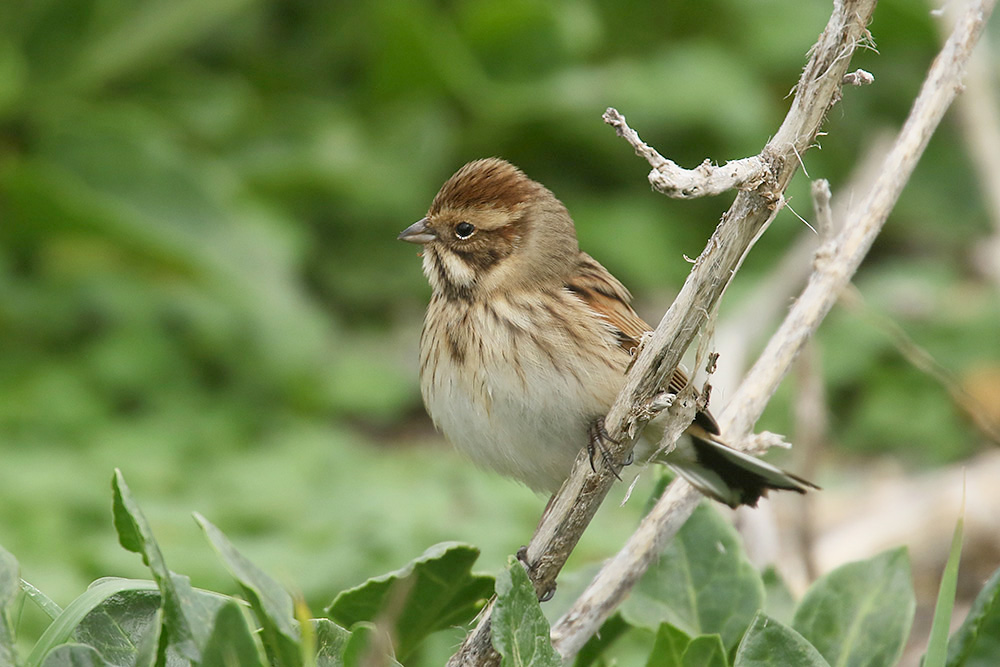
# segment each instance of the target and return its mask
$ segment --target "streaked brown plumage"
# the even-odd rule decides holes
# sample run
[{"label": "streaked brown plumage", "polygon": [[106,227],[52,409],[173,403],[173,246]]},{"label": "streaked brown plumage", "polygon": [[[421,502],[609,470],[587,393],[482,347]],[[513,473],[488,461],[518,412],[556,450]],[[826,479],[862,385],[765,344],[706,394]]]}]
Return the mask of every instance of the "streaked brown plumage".
[{"label": "streaked brown plumage", "polygon": [[[555,492],[568,474],[578,450],[585,445],[596,421],[606,414],[622,384],[631,355],[649,326],[632,310],[630,292],[591,256],[579,250],[573,222],[562,203],[547,189],[505,161],[493,158],[468,163],[446,182],[434,198],[426,217],[402,232],[398,238],[423,245],[423,269],[433,289],[421,339],[420,358],[421,391],[429,414],[448,439],[476,462],[520,480],[536,490]],[[754,504],[770,488],[805,492],[813,484],[724,445],[710,412],[703,411],[688,430],[689,440],[662,459],[707,495],[729,505]],[[671,378],[670,389],[677,391],[689,382],[680,370]],[[654,443],[637,447],[637,456],[652,455]]]}]

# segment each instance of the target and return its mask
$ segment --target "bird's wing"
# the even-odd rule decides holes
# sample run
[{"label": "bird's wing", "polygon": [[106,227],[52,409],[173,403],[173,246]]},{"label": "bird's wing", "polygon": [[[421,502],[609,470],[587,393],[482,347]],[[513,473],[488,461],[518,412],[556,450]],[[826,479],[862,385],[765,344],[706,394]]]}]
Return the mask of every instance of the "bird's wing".
[{"label": "bird's wing", "polygon": [[[642,335],[653,329],[636,314],[630,304],[632,297],[627,288],[599,263],[587,254],[581,252],[577,271],[566,284],[566,288],[578,297],[593,311],[607,321],[614,331],[619,346],[629,354],[633,354],[640,342]],[[691,382],[682,369],[676,368],[668,384],[668,390],[677,394]],[[714,418],[707,410],[697,415],[696,421],[710,433],[719,434],[719,428]]]},{"label": "bird's wing", "polygon": [[566,287],[612,327],[620,347],[630,354],[638,347],[642,335],[651,330],[648,324],[639,317],[631,307],[631,295],[625,287],[601,265],[595,260],[585,253],[581,253],[581,260],[576,272],[567,283]]}]

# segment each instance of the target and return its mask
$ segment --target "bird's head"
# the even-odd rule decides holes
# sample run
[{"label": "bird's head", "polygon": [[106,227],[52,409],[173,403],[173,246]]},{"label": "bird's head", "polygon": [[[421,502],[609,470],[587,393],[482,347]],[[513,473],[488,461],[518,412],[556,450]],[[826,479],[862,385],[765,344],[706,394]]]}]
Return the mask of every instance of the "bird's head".
[{"label": "bird's head", "polygon": [[516,167],[501,159],[489,158],[468,163],[446,181],[434,199],[426,216],[403,231],[398,239],[424,245],[424,271],[434,290],[449,297],[467,299],[501,290],[518,290],[561,280],[571,271],[578,254],[578,247],[572,220],[562,203],[544,186],[532,180]]}]

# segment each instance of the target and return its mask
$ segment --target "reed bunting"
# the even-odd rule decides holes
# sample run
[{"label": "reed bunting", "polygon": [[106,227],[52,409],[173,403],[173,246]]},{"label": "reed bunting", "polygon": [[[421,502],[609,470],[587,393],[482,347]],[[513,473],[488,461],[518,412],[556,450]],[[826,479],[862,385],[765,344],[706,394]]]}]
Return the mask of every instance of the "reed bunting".
[{"label": "reed bunting", "polygon": [[[421,393],[430,416],[449,441],[477,463],[517,479],[538,491],[555,492],[567,477],[578,451],[586,443],[602,448],[603,420],[623,383],[625,372],[642,335],[651,329],[632,309],[630,292],[598,262],[579,249],[573,221],[563,204],[546,188],[506,161],[493,158],[469,162],[450,178],[437,193],[426,216],[403,231],[398,239],[423,245],[423,270],[433,289],[420,342]],[[804,492],[815,485],[722,443],[718,426],[708,410],[699,412],[675,449],[660,458],[703,493],[732,507],[755,504],[769,488]],[[683,372],[678,369],[668,385],[675,392],[689,384]],[[653,455],[656,441],[636,444],[635,456]],[[655,419],[645,431],[655,435]]]}]

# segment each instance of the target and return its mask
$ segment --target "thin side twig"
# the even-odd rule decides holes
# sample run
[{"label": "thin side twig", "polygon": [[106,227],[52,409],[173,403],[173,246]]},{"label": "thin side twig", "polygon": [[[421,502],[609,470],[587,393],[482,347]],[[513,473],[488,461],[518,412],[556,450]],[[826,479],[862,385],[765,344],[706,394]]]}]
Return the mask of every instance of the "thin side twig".
[{"label": "thin side twig", "polygon": [[[973,251],[973,258],[981,272],[990,277],[996,286],[1000,287],[1000,105],[998,101],[998,88],[993,75],[996,52],[988,36],[984,36],[980,45],[969,64],[966,80],[966,88],[956,105],[959,123],[979,184],[988,215],[994,227],[993,234],[979,241]],[[944,20],[939,24],[942,41],[954,25],[955,11],[947,6],[941,13]]]},{"label": "thin side twig", "polygon": [[752,189],[767,179],[770,172],[768,163],[760,156],[756,156],[730,161],[720,166],[714,165],[707,159],[694,169],[684,169],[641,140],[637,132],[628,125],[624,116],[615,108],[608,108],[603,115],[604,121],[615,129],[617,134],[634,147],[636,154],[647,160],[653,169],[647,177],[653,188],[669,197],[687,199],[716,195],[735,189],[741,190]]}]

